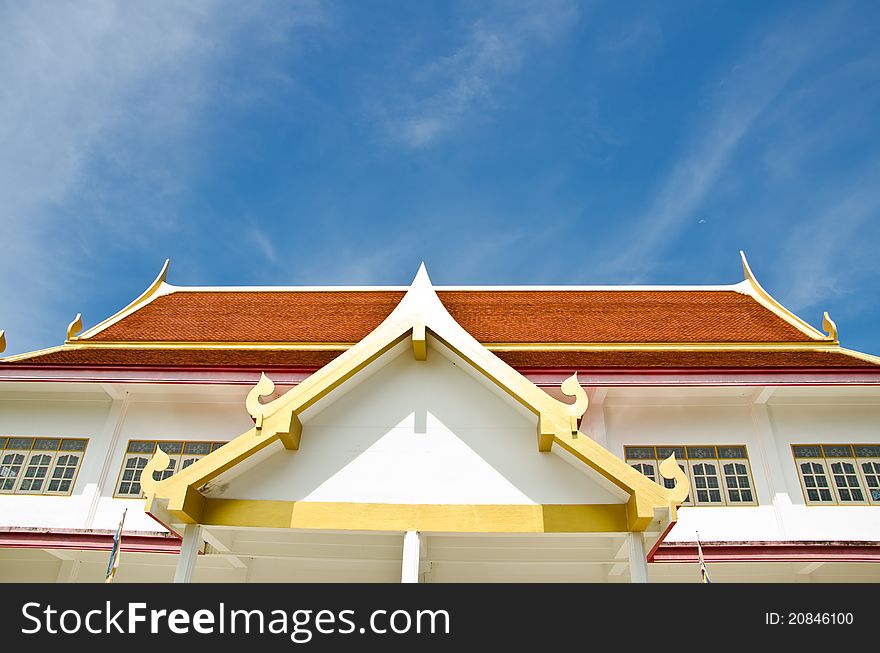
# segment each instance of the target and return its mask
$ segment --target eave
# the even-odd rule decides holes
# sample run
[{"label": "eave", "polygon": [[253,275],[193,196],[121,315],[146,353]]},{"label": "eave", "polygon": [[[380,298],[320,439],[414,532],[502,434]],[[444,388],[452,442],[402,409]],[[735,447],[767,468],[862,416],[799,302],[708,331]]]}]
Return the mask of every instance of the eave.
[{"label": "eave", "polygon": [[[841,386],[880,385],[880,369],[870,368],[664,368],[660,369],[634,368],[590,368],[558,367],[554,368],[516,368],[518,372],[539,387],[556,388],[567,378],[576,372],[581,383],[586,386],[759,386],[766,385]],[[259,368],[230,366],[226,367],[182,366],[167,367],[147,366],[106,366],[29,364],[21,363],[14,366],[0,366],[0,382],[153,383],[253,386],[265,370],[279,386],[296,385],[317,371],[316,367],[268,367]]]},{"label": "eave", "polygon": [[[561,403],[536,386],[479,343],[454,320],[439,299],[422,266],[409,290],[391,314],[365,338],[276,399],[264,404],[258,398],[272,394],[276,385],[264,374],[248,395],[245,405],[256,422],[253,428],[176,474],[161,481],[153,481],[153,473],[164,470],[170,462],[167,454],[159,450],[143,470],[141,484],[146,496],[145,511],[166,523],[201,523],[210,516],[210,499],[203,491],[211,481],[233,469],[247,458],[279,442],[288,450],[298,450],[303,430],[300,415],[382,356],[409,340],[416,361],[427,360],[429,339],[468,365],[536,416],[537,451],[549,452],[553,446],[561,447],[630,496],[624,507],[627,531],[644,531],[658,519],[663,523],[674,522],[677,507],[688,493],[686,478],[671,456],[659,468],[665,478],[675,479],[675,488],[668,489],[648,479],[578,430],[578,421],[587,408],[587,396],[574,375],[561,384],[562,393],[575,398],[572,404]],[[335,522],[321,522],[324,528],[346,529],[353,519],[341,517]],[[294,519],[297,513],[294,505],[280,507],[284,519]],[[440,506],[427,506],[415,519],[436,513]],[[258,508],[249,506],[247,512],[251,514]],[[366,508],[354,507],[355,513]]]}]

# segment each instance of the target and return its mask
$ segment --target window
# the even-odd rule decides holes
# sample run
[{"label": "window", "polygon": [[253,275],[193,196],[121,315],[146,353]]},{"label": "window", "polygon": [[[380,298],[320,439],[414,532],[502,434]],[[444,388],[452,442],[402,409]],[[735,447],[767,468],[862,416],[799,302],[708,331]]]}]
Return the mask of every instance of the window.
[{"label": "window", "polygon": [[658,471],[660,463],[674,453],[678,464],[688,478],[691,485],[691,493],[682,505],[710,506],[757,505],[746,447],[738,445],[710,446],[628,446],[624,447],[626,462],[656,482],[661,482],[667,489],[674,486],[674,480],[661,478]]},{"label": "window", "polygon": [[9,494],[35,494],[70,495],[81,463],[84,455],[88,440],[79,438],[17,437],[2,436],[0,440],[0,493]]},{"label": "window", "polygon": [[794,456],[806,503],[810,505],[880,505],[880,445],[862,445],[836,444],[834,445],[792,445],[792,451]]},{"label": "window", "polygon": [[141,473],[158,448],[169,455],[170,461],[168,468],[160,472],[154,472],[154,477],[157,481],[166,479],[178,471],[187,467],[206,455],[222,446],[226,442],[130,440],[128,444],[116,488],[115,496],[123,498],[140,498],[142,494],[140,482]]},{"label": "window", "polygon": [[[664,479],[659,473],[659,464],[673,453],[675,453],[679,466],[685,474],[689,476],[686,466],[686,457],[684,447],[627,446],[624,451],[627,463],[655,482],[669,488],[674,487],[674,479]],[[690,494],[681,505],[693,505]]]}]

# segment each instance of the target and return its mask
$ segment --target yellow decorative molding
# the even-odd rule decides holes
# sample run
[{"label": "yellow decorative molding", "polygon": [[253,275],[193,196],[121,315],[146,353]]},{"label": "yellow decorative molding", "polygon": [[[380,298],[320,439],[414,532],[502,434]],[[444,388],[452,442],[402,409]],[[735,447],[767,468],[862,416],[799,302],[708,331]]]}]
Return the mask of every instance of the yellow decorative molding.
[{"label": "yellow decorative molding", "polygon": [[82,322],[82,317],[81,313],[77,313],[75,317],[69,324],[67,328],[66,341],[69,342],[73,340],[77,339],[77,333],[82,330],[83,325]]},{"label": "yellow decorative molding", "polygon": [[752,291],[750,294],[760,303],[797,329],[814,339],[825,340],[825,335],[787,309],[768,293],[760,284],[750,268],[744,251],[740,250],[741,261],[745,278],[748,282]]},{"label": "yellow decorative molding", "polygon": [[259,399],[262,396],[267,396],[274,392],[275,387],[274,383],[265,373],[261,373],[261,376],[258,382],[249,392],[246,398],[246,407],[249,413],[255,419],[255,425],[257,429],[262,429],[265,406]]},{"label": "yellow decorative molding", "polygon": [[[560,445],[631,496],[625,507],[627,530],[646,530],[657,512],[674,521],[679,492],[661,487],[577,430],[577,420],[587,408],[587,395],[574,376],[566,380],[562,388],[564,394],[575,398],[574,403],[568,404],[553,398],[478,342],[453,319],[436,295],[423,264],[406,294],[388,317],[362,340],[279,397],[263,405],[258,398],[273,392],[274,385],[264,374],[248,396],[245,405],[257,424],[254,428],[172,476],[153,485],[147,495],[146,506],[167,511],[178,524],[200,522],[211,503],[209,482],[278,439],[289,449],[297,448],[303,430],[299,415],[397,345],[411,338],[416,357],[427,353],[428,336],[453,353],[535,415],[538,450],[549,451],[555,443]],[[160,465],[151,463],[148,470],[156,470]]]},{"label": "yellow decorative molding", "polygon": [[153,474],[159,472],[165,471],[170,463],[170,456],[159,447],[156,452],[143,469],[141,473],[140,482],[141,488],[145,495],[149,495],[155,493],[158,481],[155,480]]},{"label": "yellow decorative molding", "polygon": [[823,328],[828,334],[827,339],[836,343],[839,342],[838,330],[835,321],[830,318],[829,314],[826,310],[823,315]]},{"label": "yellow decorative molding", "polygon": [[412,341],[414,357],[416,361],[427,361],[427,339],[426,328],[424,324],[419,322],[413,324],[412,337]]},{"label": "yellow decorative molding", "polygon": [[877,365],[880,365],[880,356],[860,352],[841,347],[837,351],[860,360]]},{"label": "yellow decorative molding", "polygon": [[[769,350],[789,351],[796,350],[820,350],[829,348],[829,341],[825,335],[822,340],[783,342],[753,342],[731,341],[697,342],[609,343],[605,342],[587,343],[568,342],[554,343],[480,343],[491,352],[524,352],[657,351],[746,351]],[[68,349],[119,349],[142,350],[215,350],[262,351],[346,351],[358,343],[314,342],[258,342],[232,341],[228,342],[206,341],[106,341],[84,340],[82,335],[76,341],[69,343]]]},{"label": "yellow decorative molding", "polygon": [[591,532],[616,533],[629,532],[625,504],[554,504],[550,505],[442,504],[397,504],[217,499],[207,498],[202,509],[200,523],[213,526],[316,529],[327,530],[455,532],[492,533],[558,533]]},{"label": "yellow decorative molding", "polygon": [[571,433],[576,434],[578,431],[578,421],[584,414],[588,406],[588,398],[585,391],[578,381],[576,372],[561,384],[561,390],[564,395],[575,397],[575,402],[568,407]]},{"label": "yellow decorative molding", "polygon": [[158,275],[145,291],[133,301],[121,310],[83,333],[79,337],[80,340],[89,338],[114,324],[151,301],[157,296],[165,283],[170,263],[170,259],[166,259]]},{"label": "yellow decorative molding", "polygon": [[674,453],[659,464],[658,468],[661,475],[667,479],[675,479],[676,483],[673,489],[673,499],[679,503],[685,501],[689,493],[689,483],[686,473],[679,467]]}]

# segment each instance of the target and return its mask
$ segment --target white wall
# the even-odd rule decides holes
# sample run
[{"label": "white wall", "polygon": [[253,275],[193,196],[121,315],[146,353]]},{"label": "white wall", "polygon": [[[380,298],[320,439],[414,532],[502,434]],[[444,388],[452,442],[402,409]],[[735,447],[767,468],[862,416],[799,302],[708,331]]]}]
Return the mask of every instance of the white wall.
[{"label": "white wall", "polygon": [[[496,394],[431,349],[428,362],[420,364],[407,355],[399,357],[308,420],[299,452],[283,452],[243,475],[226,496],[403,503],[566,503],[618,501],[586,475],[557,457],[536,452],[534,423]],[[604,406],[593,403],[589,411],[602,410],[609,449],[622,457],[624,444],[745,444],[748,449],[759,507],[683,508],[668,541],[691,541],[697,529],[704,540],[880,540],[880,506],[805,507],[790,448],[791,443],[880,443],[880,402],[871,394],[849,396],[840,388],[813,389],[810,398],[781,393],[764,408],[768,417],[763,437],[747,392],[719,398],[708,389],[648,390],[629,388],[616,399],[611,392]],[[28,392],[0,390],[0,436],[89,437],[89,444],[71,497],[0,495],[0,527],[115,529],[124,506],[130,507],[126,530],[163,530],[142,511],[142,501],[112,497],[128,439],[181,439],[228,440],[251,428],[241,389],[232,394],[213,388],[162,386],[162,392],[137,391],[128,402],[83,394],[82,386],[65,401],[57,383],[44,397],[39,384],[30,384]]]},{"label": "white wall", "polygon": [[38,436],[57,437],[90,438],[71,496],[35,496],[0,494],[0,526],[11,527],[84,528],[86,516],[96,491],[95,479],[99,476],[106,455],[107,443],[102,433],[111,405],[110,400],[42,401],[17,399],[13,400],[0,400],[0,435],[28,437]]},{"label": "white wall", "polygon": [[170,402],[166,399],[150,400],[146,397],[133,400],[128,408],[115,445],[110,453],[112,463],[101,487],[101,497],[98,503],[92,528],[116,528],[123,508],[130,507],[126,519],[126,529],[155,531],[162,530],[155,521],[143,512],[143,501],[139,499],[121,499],[113,497],[122,462],[129,440],[194,440],[227,441],[252,428],[253,424],[242,402],[218,402],[204,401]]},{"label": "white wall", "polygon": [[[740,444],[746,446],[759,505],[728,507],[684,507],[679,512],[679,520],[665,541],[694,541],[697,530],[703,541],[857,540],[880,541],[880,506],[805,506],[790,447],[791,443],[880,443],[880,406],[855,404],[846,396],[835,398],[836,389],[828,388],[825,397],[806,399],[785,405],[768,405],[769,422],[768,445],[763,446],[749,401],[729,406],[723,398],[714,405],[696,389],[690,389],[690,397],[671,396],[668,405],[662,405],[654,394],[644,393],[644,404],[640,406],[636,390],[628,390],[625,405],[593,406],[590,410],[603,410],[608,449],[623,458],[625,445],[661,445]],[[770,482],[774,464],[782,471],[781,483]]]},{"label": "white wall", "polygon": [[818,402],[812,404],[784,405],[769,405],[768,411],[775,438],[775,452],[782,464],[786,490],[791,500],[783,515],[785,532],[789,539],[804,540],[880,540],[880,506],[809,506],[805,503],[790,445],[821,443],[827,444],[880,443],[880,406],[866,405],[829,405]]},{"label": "white wall", "polygon": [[201,397],[187,395],[185,401],[175,401],[166,394],[153,396],[148,393],[137,395],[129,401],[115,400],[83,399],[83,394],[70,394],[77,399],[41,401],[39,389],[35,386],[29,398],[18,392],[8,399],[0,398],[0,436],[86,437],[89,441],[71,496],[38,496],[0,494],[0,527],[67,528],[115,530],[124,509],[129,507],[125,525],[127,531],[163,531],[162,527],[143,512],[143,501],[138,499],[114,499],[113,495],[127,444],[130,439],[228,440],[249,429],[253,425],[242,401],[213,401],[210,392]]},{"label": "white wall", "polygon": [[554,455],[537,452],[536,416],[526,415],[432,348],[426,362],[417,362],[407,350],[305,422],[299,451],[282,450],[218,488],[214,495],[232,498],[414,504],[523,504],[620,503],[621,499],[590,476]]}]

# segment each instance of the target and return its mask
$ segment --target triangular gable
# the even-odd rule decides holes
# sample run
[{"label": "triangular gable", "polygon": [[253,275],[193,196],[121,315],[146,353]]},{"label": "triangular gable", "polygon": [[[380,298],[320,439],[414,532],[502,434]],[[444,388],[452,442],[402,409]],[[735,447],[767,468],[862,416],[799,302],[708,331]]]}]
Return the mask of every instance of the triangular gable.
[{"label": "triangular gable", "polygon": [[[577,422],[587,409],[587,396],[574,375],[562,383],[562,393],[575,398],[572,404],[563,403],[550,396],[479,343],[453,319],[435,293],[423,264],[409,290],[391,314],[364,339],[277,399],[263,405],[258,398],[274,392],[274,383],[264,375],[248,395],[245,405],[255,421],[255,427],[177,474],[159,482],[153,480],[153,473],[168,466],[168,456],[159,450],[143,471],[141,484],[146,495],[146,510],[165,523],[203,523],[208,502],[200,490],[209,482],[279,440],[289,451],[298,449],[303,428],[299,415],[397,345],[409,339],[415,360],[426,360],[428,353],[428,334],[536,416],[538,451],[547,452],[557,444],[630,496],[625,507],[625,531],[643,531],[654,520],[656,510],[662,522],[674,521],[676,508],[688,495],[687,479],[672,458],[661,465],[661,474],[676,481],[674,489],[664,488],[647,478],[578,430]],[[441,506],[442,510],[454,510],[455,506]],[[335,528],[348,528],[343,523]]]}]

